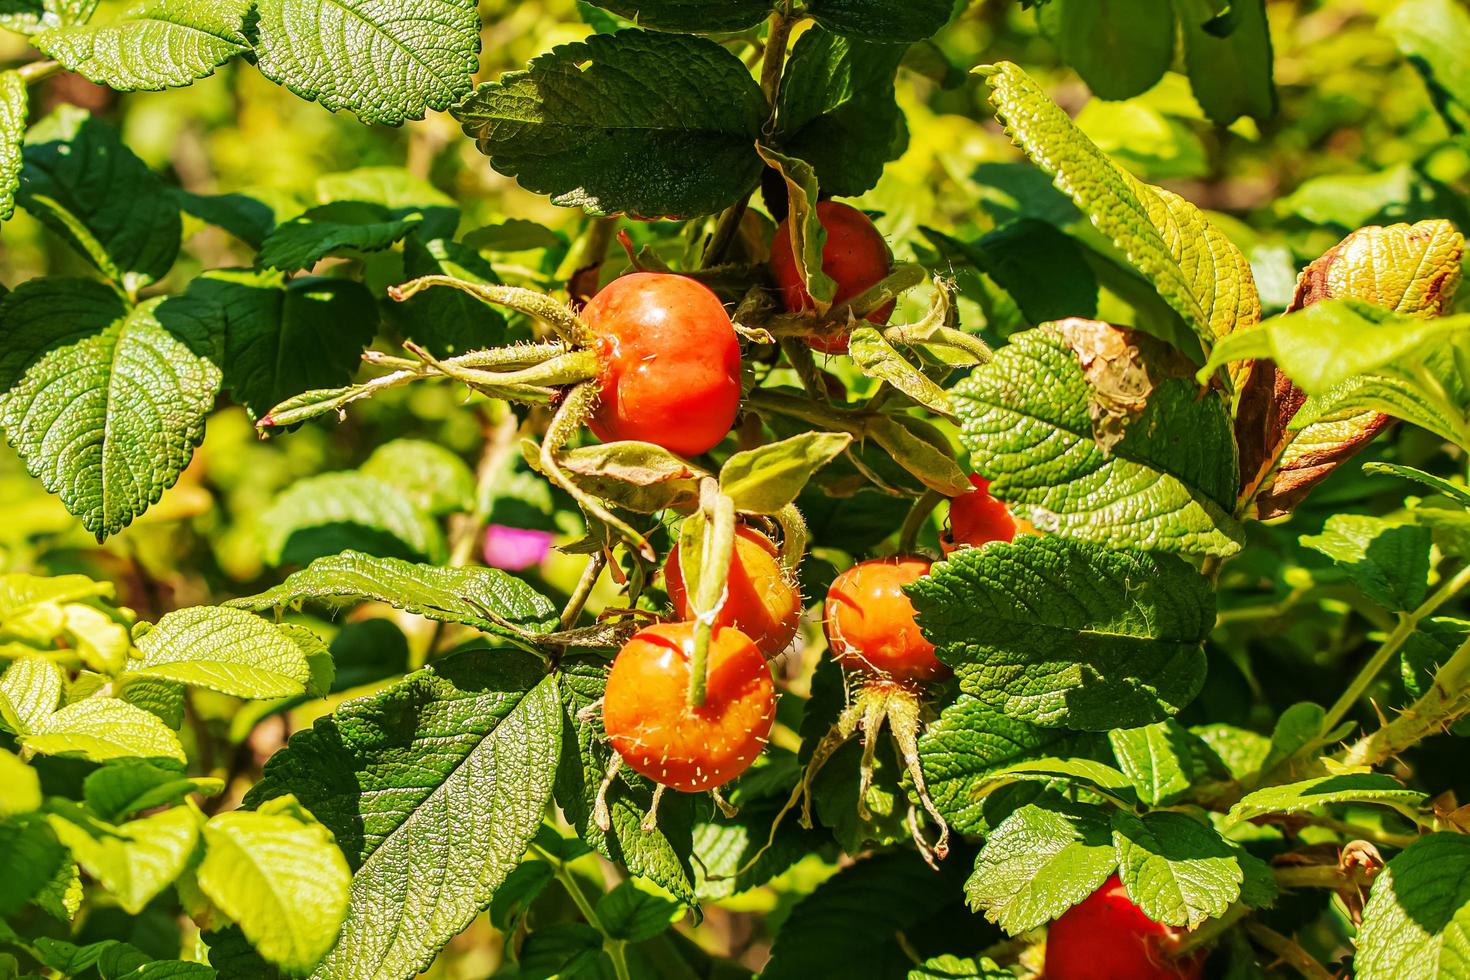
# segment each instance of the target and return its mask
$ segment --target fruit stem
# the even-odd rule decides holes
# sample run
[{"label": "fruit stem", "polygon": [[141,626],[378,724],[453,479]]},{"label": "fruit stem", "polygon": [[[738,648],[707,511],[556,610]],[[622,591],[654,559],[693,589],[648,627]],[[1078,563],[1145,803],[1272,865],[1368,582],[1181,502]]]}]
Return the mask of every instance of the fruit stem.
[{"label": "fruit stem", "polygon": [[930,516],[941,501],[947,499],[937,491],[929,489],[915,501],[901,527],[898,542],[898,554],[909,554],[914,551],[918,536],[927,522]]},{"label": "fruit stem", "polygon": [[804,517],[794,504],[788,504],[774,514],[773,518],[782,530],[782,544],[780,559],[783,568],[794,573],[799,566],[804,556],[809,537],[808,527]]},{"label": "fruit stem", "polygon": [[599,551],[589,557],[576,586],[562,612],[559,621],[561,631],[571,629],[580,615],[606,564],[606,557],[604,551]]},{"label": "fruit stem", "polygon": [[1284,935],[1260,923],[1252,921],[1245,924],[1244,928],[1250,938],[1291,967],[1308,980],[1333,980],[1333,974],[1295,942]]},{"label": "fruit stem", "polygon": [[1348,687],[1327,713],[1323,728],[1327,732],[1337,725],[1356,704],[1366,690],[1417,629],[1421,622],[1470,584],[1470,565],[1466,565],[1455,574],[1443,580],[1439,588],[1412,612],[1398,614],[1398,623],[1390,634],[1364,665]]},{"label": "fruit stem", "polygon": [[626,960],[625,941],[611,936],[567,864],[539,845],[533,844],[533,849],[552,867],[554,877],[560,883],[588,924],[598,931],[603,939],[603,947],[613,964],[617,980],[631,980]]}]

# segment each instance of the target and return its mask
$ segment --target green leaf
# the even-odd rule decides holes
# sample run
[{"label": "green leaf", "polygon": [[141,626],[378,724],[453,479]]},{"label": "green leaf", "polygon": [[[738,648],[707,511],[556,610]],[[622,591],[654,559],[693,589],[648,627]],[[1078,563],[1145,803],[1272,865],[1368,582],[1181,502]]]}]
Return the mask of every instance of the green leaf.
[{"label": "green leaf", "polygon": [[955,667],[963,691],[1012,717],[1042,725],[1098,731],[1149,724],[1174,714],[1197,693],[1205,675],[1205,661],[1201,646],[1214,624],[1213,594],[1205,579],[1176,556],[1110,551],[1064,538],[1027,536],[1015,542],[962,550],[908,588],[926,637],[936,644],[940,658]]},{"label": "green leaf", "polygon": [[251,49],[243,29],[250,0],[148,0],[106,23],[53,28],[33,37],[32,44],[68,69],[117,91],[157,90],[188,85],[211,74],[227,61]]},{"label": "green leaf", "polygon": [[1012,936],[1033,929],[1053,919],[1100,887],[1117,866],[1106,810],[1097,806],[1054,800],[1043,805],[1029,804],[1013,812],[989,834],[964,890],[970,905]]},{"label": "green leaf", "polygon": [[652,804],[653,785],[624,767],[607,792],[611,830],[602,832],[591,817],[595,798],[611,762],[611,751],[599,719],[583,713],[603,697],[607,673],[607,661],[587,656],[563,660],[558,678],[562,694],[564,718],[560,767],[556,776],[555,800],[580,837],[592,848],[628,870],[630,874],[650,880],[690,906],[697,902],[691,856],[693,849],[692,834],[697,815],[710,809],[703,798],[690,794],[667,794],[659,808],[656,829],[644,830],[641,825]]},{"label": "green leaf", "polygon": [[274,565],[299,563],[351,547],[390,556],[422,557],[436,563],[444,558],[445,544],[442,532],[433,519],[413,505],[406,494],[382,480],[356,472],[349,471],[324,474],[297,481],[277,497],[260,519],[265,528],[265,555]]},{"label": "green leaf", "polygon": [[183,685],[163,678],[124,673],[114,683],[115,694],[119,699],[144,709],[162,720],[167,727],[178,730],[183,722],[185,689]]},{"label": "green leaf", "polygon": [[991,104],[1010,135],[1036,164],[1053,175],[1055,186],[1069,197],[1158,292],[1159,296],[1181,317],[1188,331],[1170,331],[1163,337],[1195,360],[1219,338],[1259,318],[1259,300],[1247,260],[1240,251],[1192,205],[1170,192],[1144,184],[1116,165],[1075,127],[1067,116],[1022,69],[1007,62],[981,69],[991,90]]},{"label": "green leaf", "polygon": [[1170,720],[1132,729],[1114,729],[1108,736],[1119,765],[1128,776],[1144,802],[1152,806],[1166,806],[1175,803],[1187,793],[1197,773],[1194,745],[1198,740],[1176,721]]},{"label": "green leaf", "polygon": [[978,959],[962,958],[949,953],[931,958],[909,970],[906,980],[1011,980],[1015,974],[1000,967],[988,958],[982,957]]},{"label": "green leaf", "polygon": [[367,601],[382,602],[438,622],[459,623],[513,639],[520,631],[546,632],[556,628],[559,614],[551,602],[520,579],[501,570],[485,568],[442,568],[349,552],[316,560],[309,567],[288,577],[284,583],[255,596],[234,600],[228,605],[259,612],[304,603],[319,604],[335,609]]},{"label": "green leaf", "polygon": [[417,0],[411,3],[384,3],[373,0],[257,0],[259,21],[256,48],[262,75],[331,111],[350,110],[366,123],[392,125],[423,118],[427,109],[446,110],[471,88],[479,53],[480,27],[475,0]]},{"label": "green leaf", "polygon": [[199,841],[200,816],[191,806],[178,806],[115,827],[88,817],[79,810],[65,809],[47,816],[53,831],[85,871],[95,879],[132,915],[139,915],[148,903],[175,880],[191,862]]},{"label": "green leaf", "polygon": [[339,385],[350,380],[359,364],[362,350],[372,341],[379,321],[376,303],[364,285],[348,280],[308,276],[286,279],[278,273],[228,269],[210,271],[192,280],[184,293],[168,299],[156,310],[161,323],[182,335],[210,335],[218,347],[224,387],[258,419],[286,398],[308,390]]},{"label": "green leaf", "polygon": [[95,976],[102,980],[214,980],[217,971],[202,963],[173,960],[157,960],[134,945],[109,938],[82,947],[69,942],[42,937],[34,942],[42,963],[66,977]]},{"label": "green leaf", "polygon": [[1251,793],[1233,805],[1227,819],[1231,824],[1274,813],[1294,813],[1334,803],[1375,803],[1402,810],[1419,808],[1428,797],[1424,793],[1407,789],[1390,775],[1374,773],[1351,773],[1321,777],[1288,784],[1269,787]]},{"label": "green leaf", "polygon": [[1470,330],[1470,314],[1427,319],[1401,316],[1355,299],[1321,301],[1232,335],[1216,347],[1199,376],[1206,379],[1226,363],[1254,359],[1272,359],[1296,385],[1308,394],[1324,394],[1355,377],[1376,372],[1431,345],[1444,343],[1450,336]]},{"label": "green leaf", "polygon": [[1112,813],[1113,833],[1120,878],[1130,898],[1149,919],[1171,926],[1194,928],[1206,919],[1219,917],[1240,895],[1244,874],[1233,848],[1213,828],[1182,813],[1162,811],[1139,817],[1120,810]]},{"label": "green leaf", "polygon": [[111,697],[93,697],[64,706],[50,716],[36,732],[21,739],[24,746],[42,754],[77,754],[95,763],[130,757],[168,759],[183,763],[186,757],[176,734],[155,715],[135,705]]},{"label": "green leaf", "polygon": [[926,375],[890,343],[877,328],[863,323],[852,330],[848,343],[848,352],[855,364],[864,375],[884,382],[906,395],[917,404],[938,415],[953,416],[954,412],[950,395]]},{"label": "green leaf", "polygon": [[668,929],[675,920],[683,915],[683,910],[678,904],[639,888],[634,881],[628,879],[600,898],[596,906],[597,915],[608,935],[616,939],[635,943],[650,939]]},{"label": "green leaf", "polygon": [[304,650],[292,637],[277,626],[243,610],[224,607],[200,606],[168,613],[136,642],[142,662],[133,668],[138,673],[203,687],[242,698],[264,699],[286,697],[303,693],[311,676]]},{"label": "green leaf", "polygon": [[474,476],[467,464],[456,454],[436,443],[414,439],[396,439],[378,446],[358,470],[401,489],[420,510],[435,516],[470,511],[475,505],[475,485]]},{"label": "green leaf", "polygon": [[693,216],[716,212],[744,196],[758,181],[762,165],[753,150],[768,112],[766,100],[745,66],[731,52],[704,38],[625,29],[561,46],[533,60],[525,71],[512,72],[480,87],[453,111],[497,171],[515,177],[529,191],[552,195],[553,204],[584,207],[593,214],[626,213],[633,217]]},{"label": "green leaf", "polygon": [[1427,594],[1432,534],[1429,528],[1366,515],[1334,514],[1328,518],[1322,534],[1300,536],[1300,543],[1327,556],[1373,601],[1392,611],[1407,612],[1417,607]]},{"label": "green leaf", "polygon": [[[1091,318],[1097,316],[1099,297],[1098,275],[1089,263],[1090,254],[1073,238],[1048,221],[1021,216],[969,243],[926,227],[920,230],[938,249],[943,259],[954,265],[972,265],[1013,298],[1026,322],[1033,325],[1073,316]],[[1070,211],[1071,205],[1062,198]]]},{"label": "green leaf", "polygon": [[[23,357],[26,373],[0,401],[0,424],[29,469],[100,541],[124,528],[175,483],[203,436],[206,413],[212,408],[220,380],[219,371],[161,325],[155,315],[158,300],[146,302],[119,319],[74,322],[62,328],[54,313],[30,320],[37,307],[26,299],[55,293],[65,280],[10,294],[0,306],[0,321],[20,334],[14,354],[2,363],[10,369]],[[88,315],[112,312],[91,289],[86,300]]]},{"label": "green leaf", "polygon": [[606,980],[615,976],[611,961],[603,950],[602,936],[596,929],[583,922],[558,922],[536,928],[528,935],[520,950],[518,977],[539,980]]},{"label": "green leaf", "polygon": [[776,145],[785,153],[811,164],[821,189],[829,196],[859,196],[875,186],[886,164],[900,155],[907,141],[907,130],[894,96],[894,75],[906,48],[898,44],[871,43],[848,39],[818,27],[804,32],[793,47],[785,67],[778,102]]},{"label": "green leaf", "polygon": [[179,247],[183,226],[177,202],[164,183],[122,142],[117,132],[72,106],[64,106],[34,126],[27,135],[18,201],[24,208],[59,235],[108,278],[131,292],[162,278],[172,266]]},{"label": "green leaf", "polygon": [[0,749],[0,819],[6,818],[39,809],[43,803],[39,776],[35,770],[11,752]]},{"label": "green leaf", "polygon": [[1405,691],[1412,700],[1422,697],[1433,688],[1434,677],[1438,670],[1470,636],[1470,621],[1436,616],[1421,622],[1418,629],[1409,636],[1402,649],[1400,664],[1400,675]]},{"label": "green leaf", "polygon": [[1470,971],[1470,837],[1444,832],[1426,835],[1392,859],[1374,882],[1357,937],[1354,967],[1359,980],[1394,980],[1411,977],[1427,980],[1452,980]]},{"label": "green leaf", "polygon": [[1363,465],[1362,472],[1369,475],[1395,476],[1417,482],[1452,499],[1463,507],[1470,507],[1470,489],[1440,477],[1412,467],[1397,464],[1378,462],[1371,462]]},{"label": "green leaf", "polygon": [[[840,870],[798,903],[782,925],[771,948],[771,959],[761,974],[762,980],[809,980],[816,977],[883,978],[902,976],[914,964],[895,935],[930,923],[952,900],[963,872],[958,862],[943,862],[937,874],[910,851],[900,850],[864,858]],[[978,920],[963,924],[980,926]]]},{"label": "green leaf", "polygon": [[318,206],[276,227],[263,241],[257,259],[261,266],[289,272],[313,267],[320,260],[331,255],[354,255],[385,250],[401,240],[422,223],[420,214],[398,217],[381,205],[362,202],[347,201]]},{"label": "green leaf", "polygon": [[770,15],[773,5],[771,0],[718,0],[712,4],[709,0],[598,0],[597,6],[613,12],[644,27],[661,30],[696,33],[718,33],[744,31],[759,24]]},{"label": "green leaf", "polygon": [[1118,548],[1130,547],[1190,554],[1229,555],[1239,551],[1245,533],[1232,515],[1239,483],[1230,417],[1224,402],[1183,378],[1160,376],[1125,333],[1092,321],[1067,320],[1018,335],[950,392],[962,425],[961,440],[971,452],[977,470],[991,482],[991,492],[1037,528]]},{"label": "green leaf", "polygon": [[177,771],[166,769],[144,762],[127,760],[116,762],[98,769],[88,775],[83,783],[83,797],[88,808],[103,821],[118,821],[141,811],[179,802],[192,793],[215,795],[224,790],[224,781],[217,778],[180,776]]},{"label": "green leaf", "polygon": [[1087,756],[1097,749],[1095,736],[1039,726],[1006,715],[968,694],[962,694],[927,726],[919,741],[919,756],[930,796],[956,833],[979,834],[991,829],[984,811],[985,797],[974,792],[987,778],[1011,765],[1045,757]]},{"label": "green leaf", "polygon": [[1013,781],[1060,782],[1084,788],[1108,797],[1120,806],[1134,806],[1137,801],[1134,785],[1124,773],[1106,764],[1088,759],[1041,758],[1013,764],[992,773],[985,782],[995,784]]},{"label": "green leaf", "polygon": [[49,717],[56,711],[61,702],[65,679],[59,667],[53,662],[41,656],[24,656],[11,661],[0,677],[0,714],[22,734],[40,731]]},{"label": "green leaf", "polygon": [[62,868],[71,866],[66,851],[58,842],[46,821],[37,819],[24,821],[8,820],[0,822],[0,853],[5,854],[5,874],[0,877],[0,916],[12,915],[34,899],[39,901],[38,895],[57,875]]},{"label": "green leaf", "polygon": [[734,454],[725,463],[720,472],[720,489],[734,501],[737,510],[757,514],[773,514],[794,501],[815,473],[842,453],[853,440],[848,433],[808,432],[777,442]]},{"label": "green leaf", "polygon": [[0,4],[0,28],[26,35],[33,35],[47,29],[64,24],[84,23],[92,14],[99,0],[7,0]]},{"label": "green leaf", "polygon": [[1128,99],[1150,90],[1171,66],[1175,49],[1175,20],[1172,11],[1151,0],[1054,0],[1038,10],[1038,26],[1056,47],[1063,61],[1076,70],[1097,97],[1110,100]]},{"label": "green leaf", "polygon": [[808,13],[822,26],[835,33],[878,42],[920,41],[935,33],[949,21],[954,6],[951,0],[913,0],[899,5],[887,0],[808,0],[806,7]]},{"label": "green leaf", "polygon": [[[438,357],[461,354],[503,342],[507,336],[507,321],[499,310],[459,289],[428,289],[395,306],[394,311],[403,321],[402,329],[406,337],[424,346]],[[405,277],[411,279],[432,275],[446,275],[462,281],[483,284],[499,282],[492,266],[470,247],[442,239],[423,241],[416,232],[405,239],[403,252]]]},{"label": "green leaf", "polygon": [[544,860],[528,861],[517,866],[496,890],[490,909],[490,922],[502,932],[513,932],[520,920],[555,878],[551,864]]},{"label": "green leaf", "polygon": [[1438,104],[1447,99],[1457,103],[1463,113],[1470,113],[1470,68],[1463,54],[1470,41],[1470,13],[1453,0],[1405,0],[1393,7],[1380,25],[1393,38],[1399,49],[1423,75]]},{"label": "green leaf", "polygon": [[28,90],[24,79],[14,72],[0,73],[0,221],[8,221],[14,212],[22,165],[22,152],[28,112]]},{"label": "green leaf", "polygon": [[1276,114],[1277,101],[1273,75],[1273,53],[1264,0],[1231,0],[1230,31],[1224,37],[1211,30],[1211,22],[1217,19],[1218,5],[1212,0],[1173,0],[1182,27],[1185,62],[1194,96],[1211,120],[1220,125],[1228,125],[1244,115],[1263,122]]},{"label": "green leaf", "polygon": [[337,945],[315,974],[318,978],[401,978],[425,969],[441,946],[469,925],[521,858],[541,822],[550,795],[563,733],[557,682],[531,657],[503,650],[474,650],[441,660],[378,695],[350,702],[297,736],[268,763],[263,778],[246,799],[252,805],[288,792],[297,795],[335,834],[353,869],[350,907]]},{"label": "green leaf", "polygon": [[201,891],[238,925],[261,956],[291,972],[307,972],[330,950],[347,913],[351,873],[328,828],[317,822],[288,795],[263,803],[258,811],[242,810],[216,815],[204,825],[205,854],[195,871]]}]

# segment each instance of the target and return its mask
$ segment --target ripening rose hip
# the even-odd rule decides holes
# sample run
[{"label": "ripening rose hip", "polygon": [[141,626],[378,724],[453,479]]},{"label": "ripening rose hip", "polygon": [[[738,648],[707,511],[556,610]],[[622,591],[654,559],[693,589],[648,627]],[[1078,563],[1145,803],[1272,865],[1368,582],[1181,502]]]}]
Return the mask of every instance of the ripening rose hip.
[{"label": "ripening rose hip", "polygon": [[950,534],[941,544],[947,554],[960,545],[979,546],[990,541],[1010,541],[1023,529],[1003,502],[990,495],[988,482],[982,476],[971,474],[969,481],[974,489],[951,499],[949,514]]},{"label": "ripening rose hip", "polygon": [[[822,254],[822,269],[838,285],[832,304],[838,305],[862,293],[887,277],[892,269],[892,253],[881,234],[866,215],[849,205],[834,201],[819,201],[816,206],[817,217],[827,235]],[[771,268],[787,310],[793,312],[814,309],[814,303],[798,270],[791,240],[790,217],[779,225],[772,243]],[[847,334],[807,337],[808,346],[825,353],[840,354],[847,351]],[[866,314],[865,319],[874,324],[886,324],[896,305],[890,302]]]},{"label": "ripening rose hip", "polygon": [[1149,919],[1128,897],[1119,877],[1115,874],[1090,896],[1068,910],[1048,927],[1044,976],[1049,980],[1199,980],[1203,964],[1200,956],[1170,962],[1165,955],[1164,943],[1176,935],[1177,930]]},{"label": "ripening rose hip", "polygon": [[929,572],[931,562],[919,557],[904,557],[863,561],[844,572],[832,582],[824,607],[824,623],[829,645],[835,658],[846,668],[873,678],[891,680],[905,684],[923,684],[948,678],[952,671],[935,657],[934,646],[924,638],[916,622],[914,608],[902,589]]},{"label": "ripening rose hip", "polygon": [[610,282],[585,306],[581,317],[597,338],[602,361],[600,403],[588,426],[603,441],[636,440],[656,444],[686,457],[701,454],[716,446],[732,428],[740,403],[740,352],[737,334],[721,302],[707,287],[689,278],[671,274],[633,273]]},{"label": "ripening rose hip", "polygon": [[658,783],[687,793],[716,788],[740,775],[754,762],[766,743],[775,716],[775,687],[768,664],[753,642],[737,629],[716,627],[712,632],[708,654],[708,681],[704,706],[695,709],[687,704],[695,630],[692,622],[651,625],[634,635],[617,654],[608,678],[603,703],[603,718],[608,739],[628,766]]},{"label": "ripening rose hip", "polygon": [[[714,620],[714,625],[733,627],[747,635],[766,656],[773,656],[789,647],[798,629],[801,612],[801,601],[798,589],[779,561],[776,545],[768,537],[744,524],[737,527],[733,557],[727,576],[725,598]],[[677,617],[688,620],[692,615],[680,565],[680,550],[677,543],[669,554],[665,567],[666,587]]]}]

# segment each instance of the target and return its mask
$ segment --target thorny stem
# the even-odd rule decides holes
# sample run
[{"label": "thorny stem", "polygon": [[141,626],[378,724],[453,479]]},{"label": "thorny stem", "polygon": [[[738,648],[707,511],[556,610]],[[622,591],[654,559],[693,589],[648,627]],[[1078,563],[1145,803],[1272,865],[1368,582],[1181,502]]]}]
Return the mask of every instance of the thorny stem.
[{"label": "thorny stem", "polygon": [[804,556],[809,537],[808,526],[803,516],[794,504],[788,504],[772,516],[782,530],[782,547],[780,557],[783,568],[794,573]]},{"label": "thorny stem", "polygon": [[1296,943],[1282,934],[1262,924],[1253,921],[1245,924],[1244,928],[1252,940],[1276,956],[1308,980],[1333,980],[1333,974]]},{"label": "thorny stem", "polygon": [[1376,765],[1416,744],[1423,739],[1443,731],[1451,724],[1470,711],[1470,693],[1465,682],[1470,672],[1470,640],[1466,640],[1436,672],[1430,690],[1406,709],[1398,718],[1350,746],[1341,757],[1342,764],[1352,767]]},{"label": "thorny stem", "polygon": [[596,341],[590,330],[569,307],[549,296],[526,288],[496,284],[474,283],[443,275],[428,275],[388,289],[389,296],[396,301],[404,301],[431,287],[446,286],[458,289],[489,304],[502,306],[545,321],[565,343],[580,347],[591,347]]},{"label": "thorny stem", "polygon": [[1417,629],[1421,622],[1470,584],[1470,564],[1446,579],[1419,607],[1408,613],[1399,613],[1397,625],[1366,663],[1326,715],[1324,730],[1330,730],[1338,724],[1356,704],[1363,694]]},{"label": "thorny stem", "polygon": [[568,866],[556,856],[533,843],[533,847],[552,868],[554,877],[561,884],[588,924],[598,931],[603,937],[603,946],[613,964],[617,980],[631,980],[626,958],[626,942],[611,936]]}]

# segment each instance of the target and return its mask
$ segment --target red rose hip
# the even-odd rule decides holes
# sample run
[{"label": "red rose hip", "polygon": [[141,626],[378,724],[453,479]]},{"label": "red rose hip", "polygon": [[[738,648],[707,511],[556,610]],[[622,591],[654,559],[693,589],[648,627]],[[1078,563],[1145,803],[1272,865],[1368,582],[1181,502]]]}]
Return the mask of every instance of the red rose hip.
[{"label": "red rose hip", "polygon": [[[836,282],[834,305],[842,304],[875,285],[890,274],[893,260],[891,250],[870,219],[860,211],[846,204],[834,201],[820,201],[816,206],[817,217],[827,235],[822,254],[822,270]],[[787,311],[794,312],[814,309],[814,303],[798,270],[791,240],[790,217],[779,225],[772,243],[771,268]],[[836,335],[807,337],[808,345],[822,352],[838,354],[847,351],[847,335]],[[875,324],[886,324],[896,304],[890,302],[866,314],[865,318]]]}]

